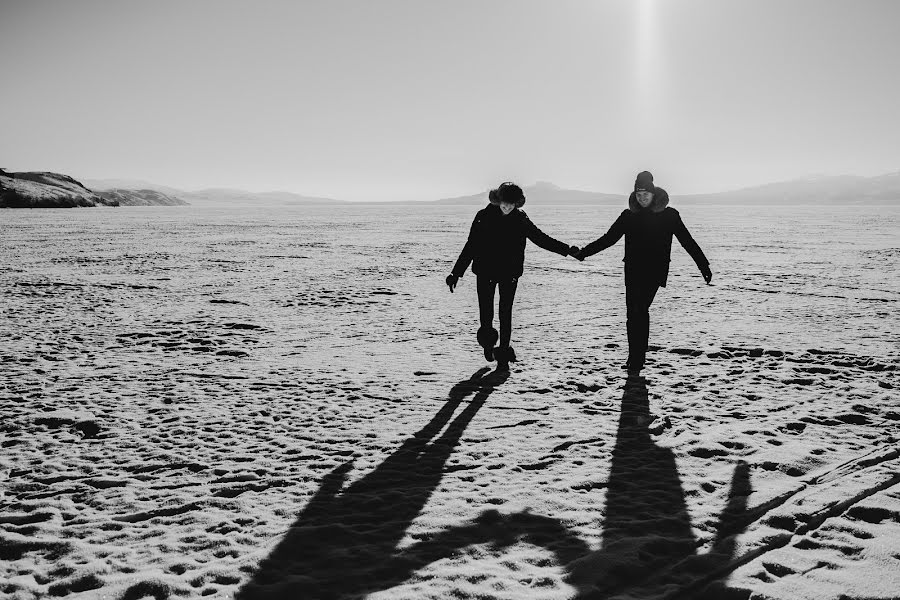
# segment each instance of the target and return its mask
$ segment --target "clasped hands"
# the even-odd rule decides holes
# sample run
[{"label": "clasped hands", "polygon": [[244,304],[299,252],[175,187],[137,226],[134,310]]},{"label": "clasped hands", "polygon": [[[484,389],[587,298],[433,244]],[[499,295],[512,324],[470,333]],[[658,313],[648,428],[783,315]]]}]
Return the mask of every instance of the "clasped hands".
[{"label": "clasped hands", "polygon": [[578,260],[583,262],[585,258],[582,250],[577,246],[569,246],[569,255]]}]

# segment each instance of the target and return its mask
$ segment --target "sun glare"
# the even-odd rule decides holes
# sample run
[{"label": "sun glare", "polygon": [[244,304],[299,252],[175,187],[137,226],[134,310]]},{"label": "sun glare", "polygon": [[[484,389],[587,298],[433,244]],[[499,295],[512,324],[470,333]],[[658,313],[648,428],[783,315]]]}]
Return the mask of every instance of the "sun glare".
[{"label": "sun glare", "polygon": [[654,110],[653,101],[653,83],[657,75],[655,70],[658,59],[656,17],[657,0],[639,0],[637,4],[638,9],[636,44],[637,67],[636,74],[636,86],[638,117],[642,130],[650,128]]}]

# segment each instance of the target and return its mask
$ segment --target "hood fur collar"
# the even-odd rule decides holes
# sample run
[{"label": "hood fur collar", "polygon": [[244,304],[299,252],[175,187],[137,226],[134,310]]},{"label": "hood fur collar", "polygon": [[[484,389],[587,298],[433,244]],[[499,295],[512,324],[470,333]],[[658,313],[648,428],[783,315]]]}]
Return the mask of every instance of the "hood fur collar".
[{"label": "hood fur collar", "polygon": [[656,213],[663,211],[668,206],[669,200],[668,193],[662,188],[657,186],[654,191],[654,195],[650,205],[646,209],[641,207],[636,200],[636,193],[632,192],[629,197],[628,202],[629,210],[632,212],[650,211]]}]

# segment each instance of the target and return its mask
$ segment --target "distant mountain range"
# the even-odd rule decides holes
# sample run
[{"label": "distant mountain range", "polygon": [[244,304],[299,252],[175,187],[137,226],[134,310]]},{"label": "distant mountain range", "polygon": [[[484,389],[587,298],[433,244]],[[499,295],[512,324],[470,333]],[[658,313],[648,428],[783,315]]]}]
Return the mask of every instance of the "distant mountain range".
[{"label": "distant mountain range", "polygon": [[241,190],[222,188],[211,188],[192,192],[180,192],[180,196],[189,200],[191,204],[206,205],[232,205],[255,204],[277,205],[300,204],[312,205],[327,204],[344,204],[344,201],[326,198],[307,196],[282,191],[262,192],[250,192]]},{"label": "distant mountain range", "polygon": [[223,188],[209,188],[196,191],[187,191],[139,180],[111,179],[84,179],[84,183],[92,189],[101,191],[126,189],[131,190],[139,189],[156,191],[168,196],[181,199],[192,205],[218,205],[222,206],[252,204],[316,204],[345,203],[340,200],[302,195],[283,191],[261,192],[251,192],[239,189]]},{"label": "distant mountain range", "polygon": [[[678,194],[676,189],[667,188],[675,204],[690,204],[807,205],[822,204],[900,204],[900,171],[873,177],[851,176],[817,176],[710,194]],[[240,190],[214,188],[190,192],[143,182],[116,180],[84,180],[91,189],[103,190],[109,187],[142,187],[156,190],[186,200],[192,204],[209,205],[274,204],[337,204],[343,201],[329,198],[305,196],[288,192],[251,192]],[[529,202],[533,204],[579,204],[624,205],[629,191],[610,193],[566,189],[549,182],[538,182],[523,188]],[[425,202],[439,204],[475,205],[487,203],[487,190],[475,194]],[[396,204],[419,204],[423,202],[407,201]]]},{"label": "distant mountain range", "polygon": [[768,184],[732,191],[710,194],[678,195],[669,190],[671,196],[682,203],[703,203],[726,202],[732,204],[789,205],[794,204],[900,204],[900,171],[872,177],[852,176],[820,176]]},{"label": "distant mountain range", "polygon": [[115,188],[108,190],[100,190],[95,192],[104,199],[111,201],[116,202],[118,206],[171,206],[188,205],[189,203],[179,197],[150,189],[134,189]]},{"label": "distant mountain range", "polygon": [[[624,195],[565,189],[548,182],[539,182],[531,186],[527,186],[523,188],[527,201],[536,204],[620,204],[623,200]],[[439,200],[435,202],[443,204],[485,204],[488,200],[488,191],[477,194]]]},{"label": "distant mountain range", "polygon": [[[254,192],[225,188],[212,188],[195,191],[187,191],[143,181],[116,179],[78,181],[66,175],[46,172],[7,173],[0,168],[0,207],[145,206],[169,206],[191,204],[203,206],[280,205],[314,205],[347,204],[340,200],[302,195],[289,192]],[[873,177],[851,176],[818,176],[717,193],[681,195],[675,190],[667,188],[675,204],[793,205],[840,204],[900,204],[900,171]],[[548,182],[539,182],[523,189],[531,205],[577,204],[625,205],[627,192],[617,194],[565,189]],[[475,205],[487,203],[487,191],[476,194],[425,202],[430,204]],[[418,204],[422,202],[401,202],[405,204]]]},{"label": "distant mountain range", "polygon": [[[900,204],[900,171],[875,177],[847,176],[822,176],[768,184],[738,190],[706,194],[683,195],[670,188],[666,188],[674,202],[682,204],[704,204],[709,203],[742,205],[865,204]],[[564,189],[547,182],[539,182],[523,188],[528,202],[544,204],[579,204],[624,205],[630,190],[617,194]],[[487,191],[478,194],[444,199],[435,202],[447,204],[483,204],[487,202]]]}]

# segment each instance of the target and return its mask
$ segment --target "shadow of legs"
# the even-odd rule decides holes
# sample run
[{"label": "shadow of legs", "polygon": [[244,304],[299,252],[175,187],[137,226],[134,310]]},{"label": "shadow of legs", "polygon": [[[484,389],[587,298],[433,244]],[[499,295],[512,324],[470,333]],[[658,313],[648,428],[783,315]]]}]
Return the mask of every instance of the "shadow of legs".
[{"label": "shadow of legs", "polygon": [[[391,587],[408,578],[412,571],[394,559],[397,546],[411,523],[421,511],[440,481],[445,463],[456,447],[464,431],[488,397],[507,378],[501,374],[487,374],[490,369],[485,368],[453,386],[446,402],[432,419],[370,473],[341,490],[353,462],[344,463],[325,476],[319,490],[307,504],[287,533],[267,558],[263,560],[252,579],[236,593],[236,598],[336,598],[346,594],[363,594]],[[473,396],[463,411],[453,418],[455,411],[469,394]],[[445,426],[446,430],[439,438],[429,443]]]}]

